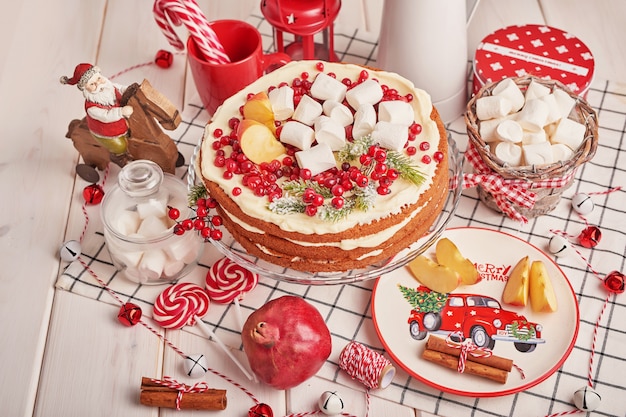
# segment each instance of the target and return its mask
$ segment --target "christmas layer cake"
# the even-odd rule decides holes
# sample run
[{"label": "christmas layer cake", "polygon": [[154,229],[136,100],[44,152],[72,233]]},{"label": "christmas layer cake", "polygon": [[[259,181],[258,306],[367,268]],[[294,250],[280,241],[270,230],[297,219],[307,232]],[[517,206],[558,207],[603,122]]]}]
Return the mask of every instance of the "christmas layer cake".
[{"label": "christmas layer cake", "polygon": [[206,127],[196,169],[211,197],[215,198],[226,228],[249,253],[275,264],[308,272],[331,272],[362,268],[393,256],[423,236],[442,211],[448,191],[447,134],[429,95],[398,75],[353,65],[311,61],[300,61],[291,63],[261,78],[224,102]]}]

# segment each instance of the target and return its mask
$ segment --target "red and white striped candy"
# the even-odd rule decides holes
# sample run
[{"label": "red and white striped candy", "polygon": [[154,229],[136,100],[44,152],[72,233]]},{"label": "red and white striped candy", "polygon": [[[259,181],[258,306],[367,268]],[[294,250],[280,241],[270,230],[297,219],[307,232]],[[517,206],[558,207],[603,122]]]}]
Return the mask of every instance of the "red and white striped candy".
[{"label": "red and white striped candy", "polygon": [[228,258],[224,257],[213,264],[206,277],[206,289],[211,300],[217,303],[226,304],[233,302],[235,300],[241,300],[245,294],[253,290],[258,283],[258,274],[252,272],[233,262]]},{"label": "red and white striped candy", "polygon": [[207,314],[209,307],[210,300],[206,291],[201,287],[195,284],[187,283],[179,283],[165,289],[157,298],[154,303],[153,316],[154,320],[161,326],[165,328],[180,329],[187,325],[194,325],[196,322],[196,318],[200,318]]},{"label": "red and white striped candy", "polygon": [[174,30],[172,25],[177,26],[184,24],[193,40],[204,57],[206,61],[215,64],[229,63],[230,60],[217,36],[209,25],[205,15],[194,0],[155,0],[153,11],[154,17],[157,24],[172,46],[180,50],[184,50],[184,45]]}]

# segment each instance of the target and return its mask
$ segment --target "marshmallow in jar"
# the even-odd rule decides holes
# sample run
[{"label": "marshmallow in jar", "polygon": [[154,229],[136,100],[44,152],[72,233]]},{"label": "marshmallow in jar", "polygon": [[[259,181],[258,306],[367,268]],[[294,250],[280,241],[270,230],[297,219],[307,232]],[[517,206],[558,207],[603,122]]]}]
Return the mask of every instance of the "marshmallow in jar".
[{"label": "marshmallow in jar", "polygon": [[184,217],[192,213],[188,207],[185,183],[172,175],[164,173],[158,165],[151,161],[137,160],[125,165],[120,172],[117,186],[107,193],[102,203],[101,214],[104,226],[104,235],[106,244],[114,264],[129,280],[143,284],[159,284],[171,282],[185,275],[194,267],[203,246],[200,237],[194,233],[179,235],[172,233],[175,222],[168,217],[168,206],[178,208]]},{"label": "marshmallow in jar", "polygon": [[526,89],[522,91],[513,78],[507,78],[495,84],[490,94],[475,98],[476,116],[480,122],[479,132],[483,141],[489,144],[493,154],[509,167],[532,166],[539,166],[570,160],[587,137],[586,125],[578,121],[573,111],[577,101],[570,94],[556,86],[552,89],[542,84],[535,78],[531,80]]}]

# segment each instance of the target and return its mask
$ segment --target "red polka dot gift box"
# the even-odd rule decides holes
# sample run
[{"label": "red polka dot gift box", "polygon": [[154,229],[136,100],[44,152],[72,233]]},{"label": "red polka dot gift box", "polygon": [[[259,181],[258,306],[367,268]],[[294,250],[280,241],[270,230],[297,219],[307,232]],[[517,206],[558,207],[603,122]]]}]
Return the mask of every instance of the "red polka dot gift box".
[{"label": "red polka dot gift box", "polygon": [[514,25],[496,31],[485,37],[479,45],[476,51],[473,65],[473,94],[477,93],[484,85],[509,77],[521,77],[527,75],[532,75],[559,81],[564,84],[572,91],[580,96],[585,97],[594,75],[594,60],[593,55],[587,46],[575,36],[562,30],[543,25]]}]

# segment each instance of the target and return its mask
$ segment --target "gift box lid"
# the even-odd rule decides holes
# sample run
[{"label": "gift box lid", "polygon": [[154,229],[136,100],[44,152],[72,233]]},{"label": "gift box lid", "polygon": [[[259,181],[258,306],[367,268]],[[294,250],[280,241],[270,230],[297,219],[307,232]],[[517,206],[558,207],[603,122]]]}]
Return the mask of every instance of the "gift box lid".
[{"label": "gift box lid", "polygon": [[559,29],[543,25],[514,25],[496,31],[484,38],[476,50],[474,62],[474,92],[476,93],[483,85],[509,77],[517,77],[529,74],[560,81],[577,94],[584,96],[592,80],[594,72],[594,59],[590,50],[583,42],[573,35]]}]

